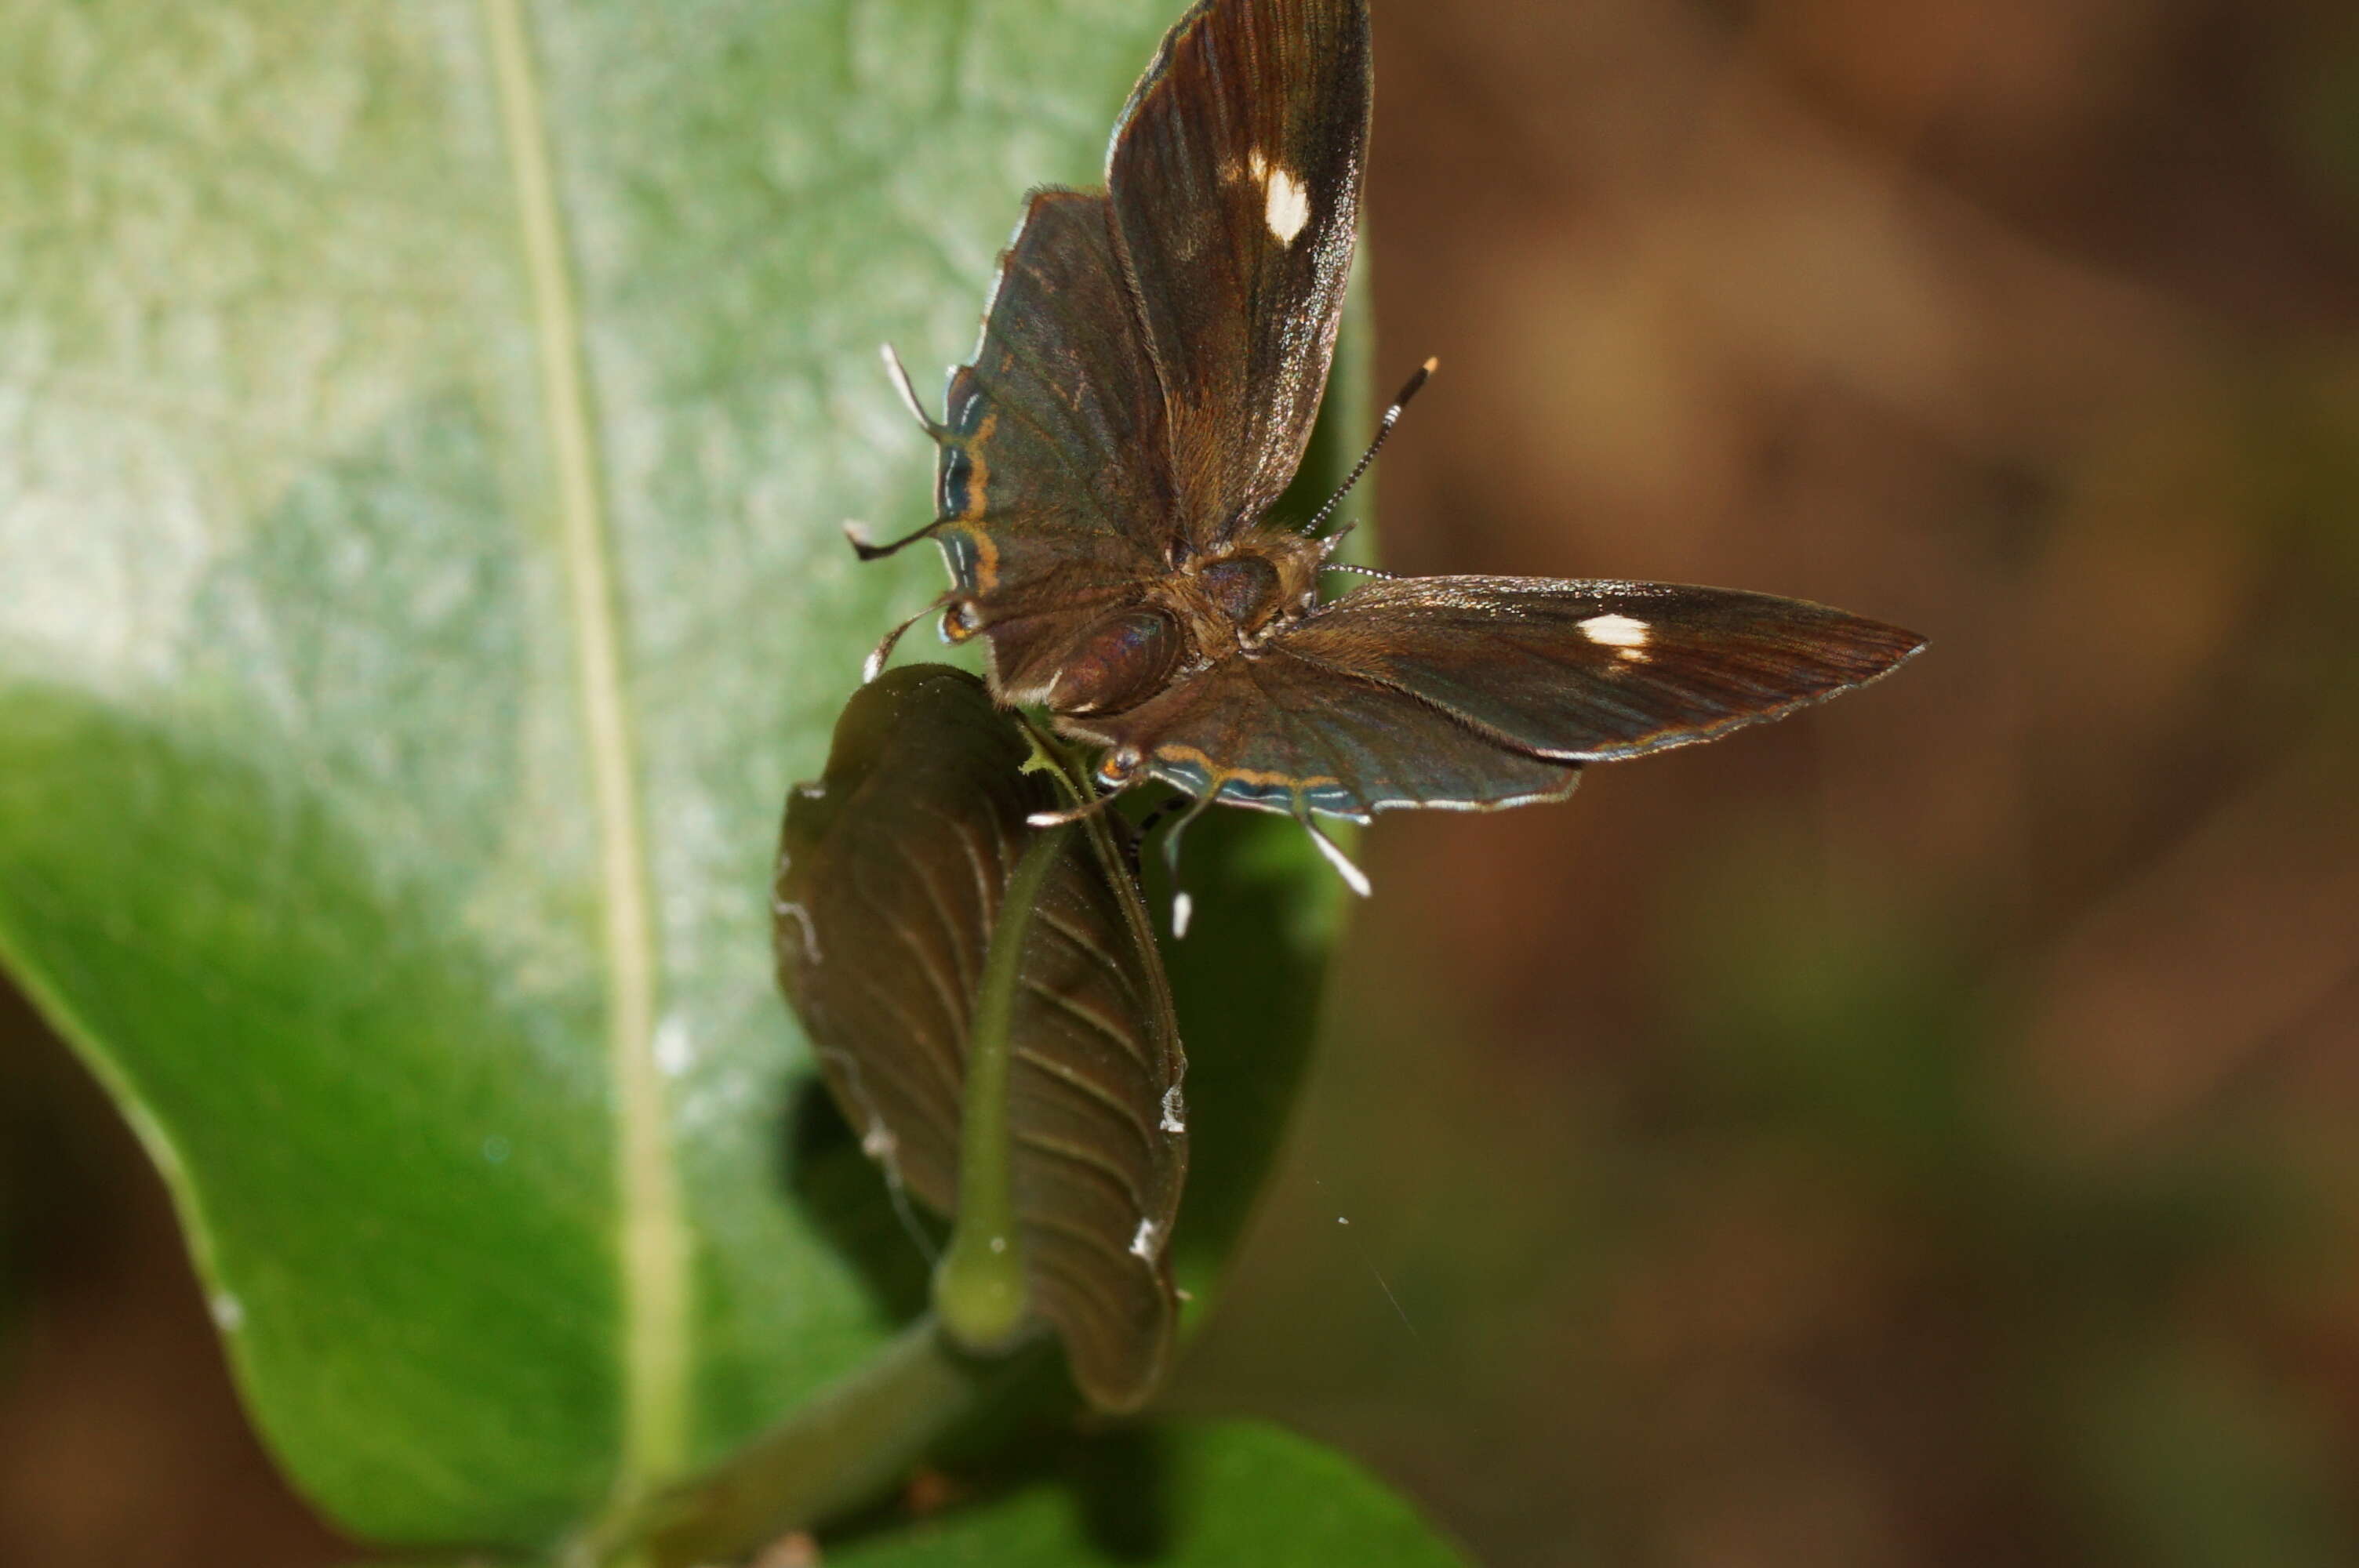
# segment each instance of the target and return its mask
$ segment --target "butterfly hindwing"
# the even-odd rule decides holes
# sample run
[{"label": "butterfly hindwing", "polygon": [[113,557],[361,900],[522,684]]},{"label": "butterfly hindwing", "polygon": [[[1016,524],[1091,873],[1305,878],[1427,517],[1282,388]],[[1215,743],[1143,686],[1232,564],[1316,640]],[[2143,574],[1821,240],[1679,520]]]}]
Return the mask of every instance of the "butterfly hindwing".
[{"label": "butterfly hindwing", "polygon": [[1479,809],[1562,797],[1577,782],[1578,766],[1518,752],[1407,693],[1376,683],[1347,677],[1275,651],[1253,658],[1237,652],[1123,715],[1068,723],[1067,727],[1122,751],[1135,748],[1146,770],[1189,795],[1299,816],[1311,812],[1363,818],[1375,809],[1423,806]]},{"label": "butterfly hindwing", "polygon": [[1370,103],[1369,24],[1364,0],[1205,0],[1175,25],[1118,123],[1107,166],[1115,237],[1167,403],[1179,504],[1176,535],[1199,550],[1225,539],[1279,496],[1299,466],[1326,380],[1355,236]]}]

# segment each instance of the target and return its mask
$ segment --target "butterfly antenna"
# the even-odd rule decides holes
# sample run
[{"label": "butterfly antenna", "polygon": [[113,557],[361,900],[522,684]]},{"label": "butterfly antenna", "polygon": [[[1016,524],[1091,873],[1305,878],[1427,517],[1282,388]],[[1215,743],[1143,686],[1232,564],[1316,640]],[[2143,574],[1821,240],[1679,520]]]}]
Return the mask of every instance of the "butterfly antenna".
[{"label": "butterfly antenna", "polygon": [[1168,831],[1163,841],[1162,851],[1173,890],[1171,927],[1174,939],[1184,938],[1192,918],[1192,898],[1180,884],[1180,847],[1186,828],[1212,804],[1213,795],[1196,796]]},{"label": "butterfly antenna", "polygon": [[1397,575],[1362,565],[1336,562],[1332,557],[1359,524],[1351,521],[1321,540],[1321,550],[1320,570],[1323,572],[1342,572],[1383,579],[1392,579]]},{"label": "butterfly antenna", "polygon": [[1438,367],[1438,358],[1429,358],[1404,385],[1382,416],[1377,433],[1342,484],[1307,524],[1303,532],[1314,534],[1368,470],[1407,406]]},{"label": "butterfly antenna", "polygon": [[1316,847],[1353,892],[1364,898],[1370,895],[1373,889],[1368,878],[1316,824],[1307,811],[1298,809],[1294,816],[1309,834]]},{"label": "butterfly antenna", "polygon": [[926,412],[897,351],[889,342],[880,350],[887,373],[908,411],[928,435],[939,443],[948,438],[950,431]]}]

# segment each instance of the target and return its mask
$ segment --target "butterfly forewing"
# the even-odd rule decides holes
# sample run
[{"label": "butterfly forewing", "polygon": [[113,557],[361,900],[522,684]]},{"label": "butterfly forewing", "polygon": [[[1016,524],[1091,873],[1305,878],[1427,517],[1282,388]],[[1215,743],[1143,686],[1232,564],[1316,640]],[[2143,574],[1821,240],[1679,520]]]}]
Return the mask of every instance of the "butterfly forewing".
[{"label": "butterfly forewing", "polygon": [[1381,579],[1357,589],[1280,635],[1275,645],[1342,678],[1372,680],[1409,694],[1523,752],[1573,761],[1611,761],[1710,738],[1733,728],[1770,719],[1879,676],[1923,644],[1916,634],[1820,605],[1758,593],[1683,585],[1475,577]]},{"label": "butterfly forewing", "polygon": [[1676,585],[1459,577],[1373,581],[1130,712],[1089,725],[1092,736],[1136,749],[1151,772],[1188,792],[1264,807],[1350,815],[1408,806],[1497,806],[1559,795],[1572,787],[1570,767],[1708,739],[1875,679],[1922,645],[1915,634],[1811,603],[1740,591]]},{"label": "butterfly forewing", "polygon": [[948,556],[956,591],[975,598],[1003,684],[1023,687],[1050,673],[1078,631],[1106,606],[1132,596],[1142,576],[1163,568],[1171,493],[1161,391],[1140,341],[1114,253],[1104,195],[1051,189],[1036,192],[1003,260],[975,360],[951,377],[938,470],[936,538]]},{"label": "butterfly forewing", "polygon": [[1200,549],[1224,539],[1277,499],[1298,469],[1325,384],[1355,235],[1370,102],[1369,23],[1363,0],[1206,0],[1174,27],[1118,124],[1107,167],[1115,233],[1167,404],[1180,503],[1179,537]]}]

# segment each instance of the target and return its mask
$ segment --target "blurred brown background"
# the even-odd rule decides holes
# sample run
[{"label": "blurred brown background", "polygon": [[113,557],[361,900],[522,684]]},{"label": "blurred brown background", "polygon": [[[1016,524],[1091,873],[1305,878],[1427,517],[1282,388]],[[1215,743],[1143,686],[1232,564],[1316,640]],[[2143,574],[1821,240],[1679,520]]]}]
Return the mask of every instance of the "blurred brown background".
[{"label": "blurred brown background", "polygon": [[[1367,1455],[1495,1565],[2332,1564],[2359,1561],[2359,13],[2344,0],[1495,0],[1380,4],[1373,220],[1385,364],[1445,362],[1385,461],[1386,546],[1395,568],[1698,579],[1813,597],[1927,632],[1932,650],[1882,687],[1725,744],[1593,773],[1571,805],[1484,817],[1388,818],[1365,844],[1377,887],[1343,959],[1329,1047],[1283,1180],[1176,1402],[1276,1413]],[[156,1183],[80,1070],[14,1005],[0,1025],[0,1562],[29,1568],[336,1562],[244,1432]]]}]

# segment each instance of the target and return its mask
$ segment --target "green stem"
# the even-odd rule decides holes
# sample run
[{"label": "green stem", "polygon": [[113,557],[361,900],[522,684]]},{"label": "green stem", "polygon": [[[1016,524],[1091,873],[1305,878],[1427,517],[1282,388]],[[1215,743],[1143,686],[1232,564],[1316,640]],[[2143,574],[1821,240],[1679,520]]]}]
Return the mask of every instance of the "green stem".
[{"label": "green stem", "polygon": [[1030,924],[1050,869],[1072,829],[1061,825],[1034,833],[1008,884],[992,934],[972,1023],[964,1065],[958,1202],[952,1236],[934,1274],[934,1298],[943,1326],[959,1345],[981,1354],[1006,1350],[1024,1330],[1030,1315],[1014,1203],[1008,1097],[1013,1054],[1012,1022]]},{"label": "green stem", "polygon": [[812,1527],[887,1494],[934,1444],[1035,1368],[1029,1357],[983,1364],[945,1343],[936,1319],[929,1314],[914,1323],[871,1360],[695,1483],[666,1495],[648,1509],[639,1527],[647,1562],[666,1568],[734,1560],[792,1530]]}]

